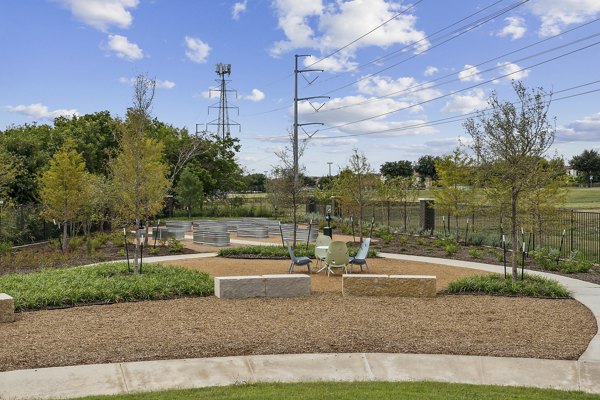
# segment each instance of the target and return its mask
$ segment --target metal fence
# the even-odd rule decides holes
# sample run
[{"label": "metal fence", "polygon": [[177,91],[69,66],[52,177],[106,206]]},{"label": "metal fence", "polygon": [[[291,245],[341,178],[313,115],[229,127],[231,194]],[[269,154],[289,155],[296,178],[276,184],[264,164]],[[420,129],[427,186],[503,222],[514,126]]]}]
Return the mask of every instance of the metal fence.
[{"label": "metal fence", "polygon": [[6,205],[2,204],[0,207],[0,242],[10,242],[17,245],[45,240],[58,236],[58,228],[51,223],[47,223],[40,215],[41,209],[40,205]]},{"label": "metal fence", "polygon": [[[540,224],[519,227],[517,232],[519,244],[525,242],[527,249],[534,250],[544,246],[560,249],[563,256],[569,256],[571,252],[578,251],[589,261],[600,263],[600,213],[561,209],[557,209],[552,214],[541,219]],[[454,235],[459,241],[501,247],[503,235],[509,245],[512,241],[510,233],[510,221],[507,215],[503,215],[497,210],[491,207],[481,206],[462,212],[460,216],[446,215],[436,209],[435,214],[433,235]],[[393,232],[415,234],[421,233],[420,203],[409,203],[405,205],[394,203],[373,202],[364,208],[363,213],[365,222],[370,222],[373,217],[376,226],[388,228]],[[333,204],[334,215],[347,222],[351,216],[356,222],[358,218],[357,212]],[[324,215],[326,204],[317,204],[312,208],[316,213]]]}]

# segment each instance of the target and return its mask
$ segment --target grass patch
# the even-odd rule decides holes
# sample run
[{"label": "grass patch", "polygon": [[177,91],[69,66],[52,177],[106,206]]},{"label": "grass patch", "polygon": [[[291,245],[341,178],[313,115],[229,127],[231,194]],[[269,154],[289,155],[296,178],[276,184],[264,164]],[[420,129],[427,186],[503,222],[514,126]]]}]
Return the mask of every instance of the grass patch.
[{"label": "grass patch", "polygon": [[212,294],[214,290],[213,281],[208,274],[183,268],[144,264],[142,274],[135,275],[127,273],[127,263],[109,263],[92,266],[56,269],[24,274],[11,274],[0,277],[0,291],[9,294],[14,298],[15,310],[19,311],[100,303],[112,303],[142,300],[163,299],[186,295],[203,296]]},{"label": "grass patch", "polygon": [[261,384],[246,384],[221,387],[133,394],[126,395],[86,397],[87,400],[98,399],[151,400],[190,400],[217,399],[221,400],[236,399],[252,400],[256,399],[277,400],[281,399],[304,400],[308,399],[339,400],[359,399],[366,400],[448,400],[487,399],[506,400],[510,399],[535,400],[560,400],[564,399],[583,400],[600,399],[600,395],[578,392],[518,387],[486,386],[429,382],[364,382],[342,383],[320,382],[313,383],[283,384],[279,383]]},{"label": "grass patch", "polygon": [[[223,257],[234,258],[257,258],[280,259],[289,259],[289,253],[287,247],[277,246],[245,246],[241,247],[226,247],[219,250],[218,255]],[[296,245],[294,253],[297,257],[305,256],[307,257],[314,258],[315,247],[314,244],[309,244],[307,248],[305,243]],[[355,255],[358,251],[359,247],[349,246],[348,249],[351,256]],[[368,257],[376,257],[376,249],[369,249]]]},{"label": "grass patch", "polygon": [[453,294],[482,294],[512,296],[540,297],[547,298],[570,298],[570,292],[563,286],[555,280],[533,275],[525,274],[524,279],[513,282],[510,276],[505,279],[503,275],[497,274],[490,274],[488,275],[478,275],[461,278],[451,282],[448,287],[447,292]]}]

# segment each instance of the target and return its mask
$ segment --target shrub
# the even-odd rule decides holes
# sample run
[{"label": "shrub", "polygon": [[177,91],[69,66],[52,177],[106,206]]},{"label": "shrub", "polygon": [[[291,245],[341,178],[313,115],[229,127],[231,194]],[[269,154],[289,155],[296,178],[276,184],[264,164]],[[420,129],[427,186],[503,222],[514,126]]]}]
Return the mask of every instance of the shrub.
[{"label": "shrub", "polygon": [[121,257],[125,257],[126,256],[126,252],[124,248],[122,249],[121,249],[117,251],[117,255]]},{"label": "shrub", "polygon": [[167,245],[169,252],[174,253],[179,253],[183,252],[184,248],[183,244],[178,240],[173,238],[169,240]]},{"label": "shrub", "polygon": [[451,243],[447,243],[443,248],[447,255],[453,255],[458,252],[459,248],[459,245],[455,242],[449,242]]},{"label": "shrub", "polygon": [[57,269],[25,274],[13,274],[0,277],[0,288],[13,296],[16,311],[71,306],[89,303],[110,303],[140,300],[173,298],[177,296],[190,295],[205,296],[213,293],[213,281],[207,274],[189,269],[155,265],[144,265],[143,274],[131,274],[127,272],[127,263],[109,263],[83,267]]},{"label": "shrub", "polygon": [[468,250],[468,252],[469,256],[475,259],[481,259],[483,256],[483,251],[478,249],[475,247],[470,247]]},{"label": "shrub", "polygon": [[399,243],[402,245],[404,245],[408,243],[408,237],[404,235],[399,235],[398,238]]},{"label": "shrub", "polygon": [[436,237],[435,245],[439,247],[445,251],[447,255],[452,255],[458,252],[459,248],[459,246],[457,242],[451,237],[438,237],[437,239]]},{"label": "shrub", "polygon": [[571,252],[568,258],[561,260],[559,258],[559,252],[557,249],[548,247],[543,247],[531,253],[535,261],[544,269],[550,271],[557,271],[567,273],[589,272],[593,264],[585,259],[582,253],[575,251]]},{"label": "shrub", "polygon": [[498,262],[503,262],[504,260],[504,258],[503,251],[499,251],[495,249],[489,249],[488,252],[488,254],[494,257],[495,257]]},{"label": "shrub", "polygon": [[568,259],[559,261],[559,271],[566,273],[570,273],[589,272],[593,264],[590,262],[585,260],[583,254],[577,251],[572,251]]},{"label": "shrub", "polygon": [[148,247],[148,250],[149,254],[154,255],[155,255],[159,254],[160,250],[160,247]]},{"label": "shrub", "polygon": [[469,235],[467,239],[467,244],[473,245],[476,246],[480,246],[484,243],[485,237],[484,235],[476,233]]},{"label": "shrub", "polygon": [[542,297],[549,298],[566,298],[570,297],[570,292],[563,286],[555,280],[528,274],[524,275],[524,279],[514,282],[511,277],[504,278],[504,276],[499,274],[490,274],[486,275],[478,275],[461,278],[451,282],[448,287],[447,292],[453,294],[482,294],[512,296]]},{"label": "shrub", "polygon": [[8,242],[0,242],[0,255],[3,255],[9,253],[12,249],[12,243]]},{"label": "shrub", "polygon": [[69,239],[67,244],[69,251],[71,251],[80,250],[85,241],[85,238],[81,236],[77,236]]}]

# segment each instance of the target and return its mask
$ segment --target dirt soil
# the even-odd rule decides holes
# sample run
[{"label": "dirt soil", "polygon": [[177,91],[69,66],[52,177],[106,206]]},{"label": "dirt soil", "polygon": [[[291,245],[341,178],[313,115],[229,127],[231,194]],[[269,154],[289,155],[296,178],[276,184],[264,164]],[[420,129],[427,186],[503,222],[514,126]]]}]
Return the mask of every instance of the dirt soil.
[{"label": "dirt soil", "polygon": [[[429,299],[403,298],[344,298],[341,294],[341,277],[327,277],[323,273],[311,276],[314,292],[310,297],[230,300],[221,300],[214,297],[165,300],[18,313],[16,323],[0,325],[0,371],[83,364],[164,359],[262,354],[354,352],[388,352],[477,355],[555,359],[577,359],[597,332],[596,320],[586,307],[574,300],[560,300],[479,296],[440,295]],[[289,264],[286,260],[242,260],[210,258],[169,263],[205,271],[218,276],[286,272]],[[374,259],[369,261],[372,273],[429,274],[438,276],[438,290],[443,290],[449,280],[479,271],[420,263]]]}]

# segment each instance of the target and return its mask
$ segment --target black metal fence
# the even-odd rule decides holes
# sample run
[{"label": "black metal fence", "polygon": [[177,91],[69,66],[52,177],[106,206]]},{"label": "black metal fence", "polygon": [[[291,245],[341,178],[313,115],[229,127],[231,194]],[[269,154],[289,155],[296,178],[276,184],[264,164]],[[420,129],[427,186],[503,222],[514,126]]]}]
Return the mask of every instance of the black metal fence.
[{"label": "black metal fence", "polygon": [[[589,261],[600,263],[600,213],[558,209],[537,221],[518,228],[518,243],[524,243],[529,251],[545,246],[561,249],[562,256],[569,256],[571,252],[578,251]],[[510,233],[510,221],[507,215],[502,215],[496,208],[482,206],[466,210],[459,216],[445,214],[436,209],[434,223],[433,235],[451,235],[456,237],[458,241],[501,247],[503,238],[510,244],[512,240]],[[377,226],[387,228],[392,232],[415,234],[422,233],[420,210],[419,202],[404,204],[381,202],[373,202],[364,208],[363,213],[366,222],[370,222],[373,217]],[[346,221],[351,217],[358,222],[358,212],[333,204],[334,216]],[[326,205],[317,203],[311,208],[318,214],[324,215]]]},{"label": "black metal fence", "polygon": [[58,236],[58,229],[54,224],[46,222],[41,215],[41,207],[38,205],[8,205],[2,204],[0,207],[0,242],[9,242],[15,245],[18,245],[40,241]]}]

